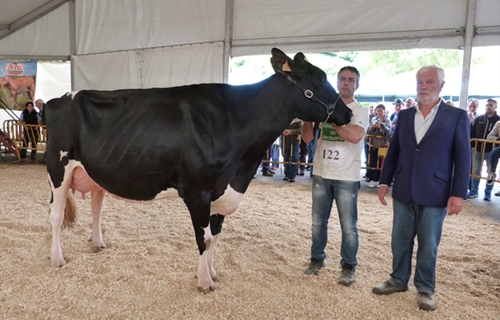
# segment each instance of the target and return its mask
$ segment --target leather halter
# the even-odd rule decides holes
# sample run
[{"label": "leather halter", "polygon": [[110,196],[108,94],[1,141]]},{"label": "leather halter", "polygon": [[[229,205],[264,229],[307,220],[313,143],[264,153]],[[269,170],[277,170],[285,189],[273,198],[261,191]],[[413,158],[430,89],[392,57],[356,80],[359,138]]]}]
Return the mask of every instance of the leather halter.
[{"label": "leather halter", "polygon": [[315,97],[313,92],[311,90],[307,89],[295,80],[291,78],[288,74],[281,70],[277,71],[287,79],[300,90],[303,92],[304,96],[310,99],[319,103],[324,106],[327,113],[327,116],[324,122],[328,122],[327,121],[333,113],[335,109],[340,98],[340,94],[334,103],[328,104],[328,105],[323,102]]}]

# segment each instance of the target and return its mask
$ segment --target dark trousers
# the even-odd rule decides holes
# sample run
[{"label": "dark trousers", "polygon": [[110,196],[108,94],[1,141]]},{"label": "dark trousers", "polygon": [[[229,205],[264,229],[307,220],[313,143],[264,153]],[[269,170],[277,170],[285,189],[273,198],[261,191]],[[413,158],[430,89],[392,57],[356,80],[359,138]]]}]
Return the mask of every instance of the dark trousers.
[{"label": "dark trousers", "polygon": [[[373,148],[369,148],[369,160],[368,167],[373,168],[378,168],[379,162],[378,153],[378,149]],[[380,177],[380,170],[367,169],[366,176],[369,180],[374,181],[379,181]]]},{"label": "dark trousers", "polygon": [[[299,145],[298,143],[290,145],[290,144],[284,146],[284,162],[291,162],[296,163],[298,162],[299,154]],[[287,177],[294,180],[297,174],[297,164],[291,164],[287,163],[289,164],[285,164],[285,177]]]},{"label": "dark trousers", "polygon": [[24,130],[23,141],[23,149],[21,149],[20,154],[21,159],[27,158],[26,157],[28,144],[31,143],[31,148],[33,148],[33,150],[31,150],[31,159],[35,161],[37,150],[36,150],[39,137],[38,133],[36,130],[30,129],[26,129],[28,130]]}]

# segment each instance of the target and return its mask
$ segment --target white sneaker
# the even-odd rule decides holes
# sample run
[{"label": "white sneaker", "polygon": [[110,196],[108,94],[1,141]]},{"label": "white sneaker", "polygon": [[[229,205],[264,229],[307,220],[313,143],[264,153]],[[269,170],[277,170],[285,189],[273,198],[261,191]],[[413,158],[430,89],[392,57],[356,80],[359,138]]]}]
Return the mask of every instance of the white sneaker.
[{"label": "white sneaker", "polygon": [[377,188],[380,188],[380,185],[378,181],[376,184]]},{"label": "white sneaker", "polygon": [[376,184],[376,182],[375,181],[371,181],[368,183],[368,187],[371,188],[375,188]]}]

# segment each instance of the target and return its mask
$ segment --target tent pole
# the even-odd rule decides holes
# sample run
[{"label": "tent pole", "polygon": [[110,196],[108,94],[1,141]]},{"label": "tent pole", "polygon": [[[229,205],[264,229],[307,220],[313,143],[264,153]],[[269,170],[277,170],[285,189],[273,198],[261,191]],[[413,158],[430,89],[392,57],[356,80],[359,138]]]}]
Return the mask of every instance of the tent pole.
[{"label": "tent pole", "polygon": [[74,91],[75,89],[75,85],[74,80],[75,76],[74,69],[74,63],[73,58],[76,54],[76,33],[75,10],[75,2],[73,0],[69,1],[69,28],[70,62],[71,84],[71,90]]},{"label": "tent pole", "polygon": [[232,36],[233,30],[233,16],[234,0],[226,0],[226,5],[225,28],[225,33],[223,57],[223,83],[228,83],[229,66],[229,62],[231,55]]},{"label": "tent pole", "polygon": [[470,76],[471,62],[472,48],[472,44],[474,36],[474,28],[476,5],[477,0],[468,0],[468,6],[466,24],[465,31],[464,48],[462,70],[462,78],[460,95],[459,102],[459,107],[465,110],[467,109],[468,91],[469,82]]}]

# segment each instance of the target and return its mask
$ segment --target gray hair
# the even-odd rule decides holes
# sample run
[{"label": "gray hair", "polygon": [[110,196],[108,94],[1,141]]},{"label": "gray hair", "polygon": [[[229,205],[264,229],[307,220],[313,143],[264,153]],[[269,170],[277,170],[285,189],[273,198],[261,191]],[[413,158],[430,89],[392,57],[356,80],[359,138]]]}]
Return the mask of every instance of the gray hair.
[{"label": "gray hair", "polygon": [[424,72],[430,71],[432,70],[436,70],[438,75],[438,79],[440,84],[444,82],[445,76],[444,69],[436,66],[434,65],[428,65],[430,66],[425,66],[419,69],[417,72],[416,76],[418,77],[418,75]]}]

